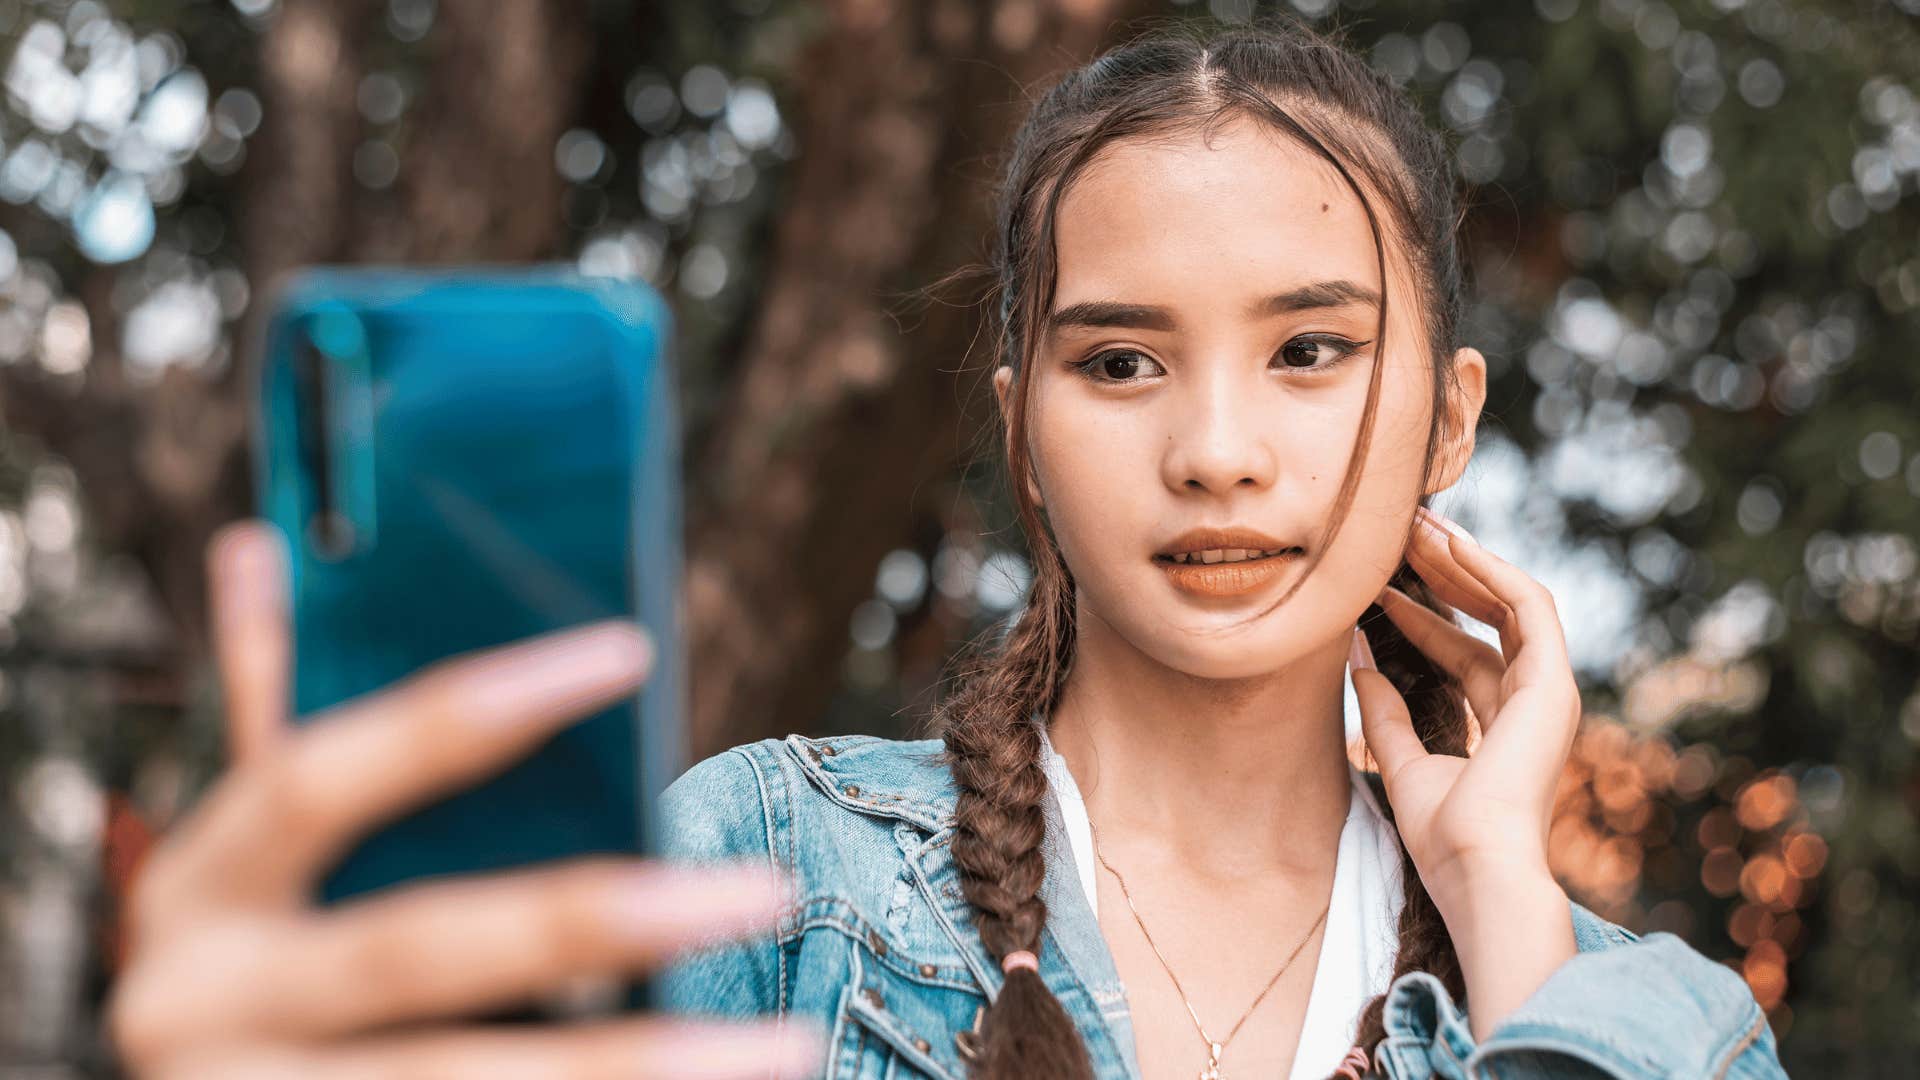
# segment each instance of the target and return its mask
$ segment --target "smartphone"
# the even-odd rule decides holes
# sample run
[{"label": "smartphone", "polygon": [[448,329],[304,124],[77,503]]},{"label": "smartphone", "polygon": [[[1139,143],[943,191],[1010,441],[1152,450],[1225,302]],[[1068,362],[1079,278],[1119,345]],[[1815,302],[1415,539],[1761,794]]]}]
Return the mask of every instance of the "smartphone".
[{"label": "smartphone", "polygon": [[565,268],[432,270],[322,266],[302,271],[275,292],[251,388],[254,477],[260,513],[284,531],[291,556],[292,716],[314,723],[328,707],[393,683],[444,658],[607,617],[642,624],[656,645],[652,673],[639,693],[570,727],[496,778],[421,809],[365,838],[324,880],[318,899],[326,903],[417,878],[483,872],[590,853],[643,854],[658,851],[657,796],[685,765],[681,608],[680,453],[670,311],[643,283],[583,276]]}]

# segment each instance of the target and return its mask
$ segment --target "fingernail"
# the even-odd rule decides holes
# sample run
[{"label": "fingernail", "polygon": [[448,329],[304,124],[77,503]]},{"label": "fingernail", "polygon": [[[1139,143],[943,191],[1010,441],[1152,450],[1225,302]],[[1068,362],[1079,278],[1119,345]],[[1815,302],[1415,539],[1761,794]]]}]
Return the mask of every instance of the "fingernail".
[{"label": "fingernail", "polygon": [[1429,522],[1469,543],[1477,544],[1475,538],[1466,530],[1457,523],[1444,515],[1425,507],[1418,507],[1419,512],[1425,515]]},{"label": "fingernail", "polygon": [[512,673],[516,677],[546,677],[563,671],[570,680],[579,678],[595,682],[629,678],[648,670],[653,654],[651,643],[643,630],[626,620],[608,620],[551,634],[524,659],[530,670]]},{"label": "fingernail", "polygon": [[269,567],[270,552],[267,545],[267,538],[260,529],[249,524],[229,524],[223,528],[215,543],[225,571],[244,581],[256,582]]},{"label": "fingernail", "polygon": [[569,717],[577,719],[585,703],[629,690],[648,673],[652,649],[643,632],[625,620],[613,620],[554,632],[512,646],[486,660],[458,689],[474,723],[487,726],[501,724],[549,728]]},{"label": "fingernail", "polygon": [[1356,626],[1350,643],[1349,664],[1353,670],[1377,670],[1368,640],[1363,630]]}]

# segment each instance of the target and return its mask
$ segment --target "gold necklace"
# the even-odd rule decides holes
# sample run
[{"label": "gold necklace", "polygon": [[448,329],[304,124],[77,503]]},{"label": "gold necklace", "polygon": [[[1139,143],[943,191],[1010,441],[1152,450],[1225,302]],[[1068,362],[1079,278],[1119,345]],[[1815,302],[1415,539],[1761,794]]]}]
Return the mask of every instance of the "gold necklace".
[{"label": "gold necklace", "polygon": [[1128,906],[1147,943],[1180,995],[1197,1032],[1208,1048],[1209,1056],[1207,1064],[1198,1075],[1198,1080],[1224,1080],[1219,1070],[1221,1056],[1225,1048],[1285,971],[1329,912],[1331,899],[1304,936],[1273,976],[1222,1040],[1215,1041],[1206,1031],[1172,968],[1153,940],[1132,899],[1124,878],[1100,853],[1097,837],[1089,821],[1089,830],[1095,857],[1117,881]]}]

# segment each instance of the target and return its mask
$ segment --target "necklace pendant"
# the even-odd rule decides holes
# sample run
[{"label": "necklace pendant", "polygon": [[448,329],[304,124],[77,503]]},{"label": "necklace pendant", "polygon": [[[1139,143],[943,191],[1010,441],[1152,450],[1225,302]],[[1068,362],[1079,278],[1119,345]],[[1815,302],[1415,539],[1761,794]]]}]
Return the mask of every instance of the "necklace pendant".
[{"label": "necklace pendant", "polygon": [[1220,1056],[1224,1049],[1221,1043],[1209,1042],[1209,1060],[1206,1067],[1198,1074],[1198,1080],[1224,1080],[1219,1070]]}]

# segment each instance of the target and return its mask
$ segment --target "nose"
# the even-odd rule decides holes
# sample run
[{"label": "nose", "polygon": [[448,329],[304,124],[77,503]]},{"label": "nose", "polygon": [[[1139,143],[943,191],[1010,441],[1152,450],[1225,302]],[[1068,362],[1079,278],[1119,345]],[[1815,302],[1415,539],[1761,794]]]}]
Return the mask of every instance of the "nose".
[{"label": "nose", "polygon": [[1210,492],[1219,495],[1238,487],[1261,489],[1276,482],[1277,457],[1274,450],[1276,416],[1272,397],[1245,383],[1244,376],[1235,374],[1233,364],[1194,365],[1194,370],[1211,372],[1188,381],[1185,394],[1172,395],[1162,466],[1164,482],[1177,493]]}]

